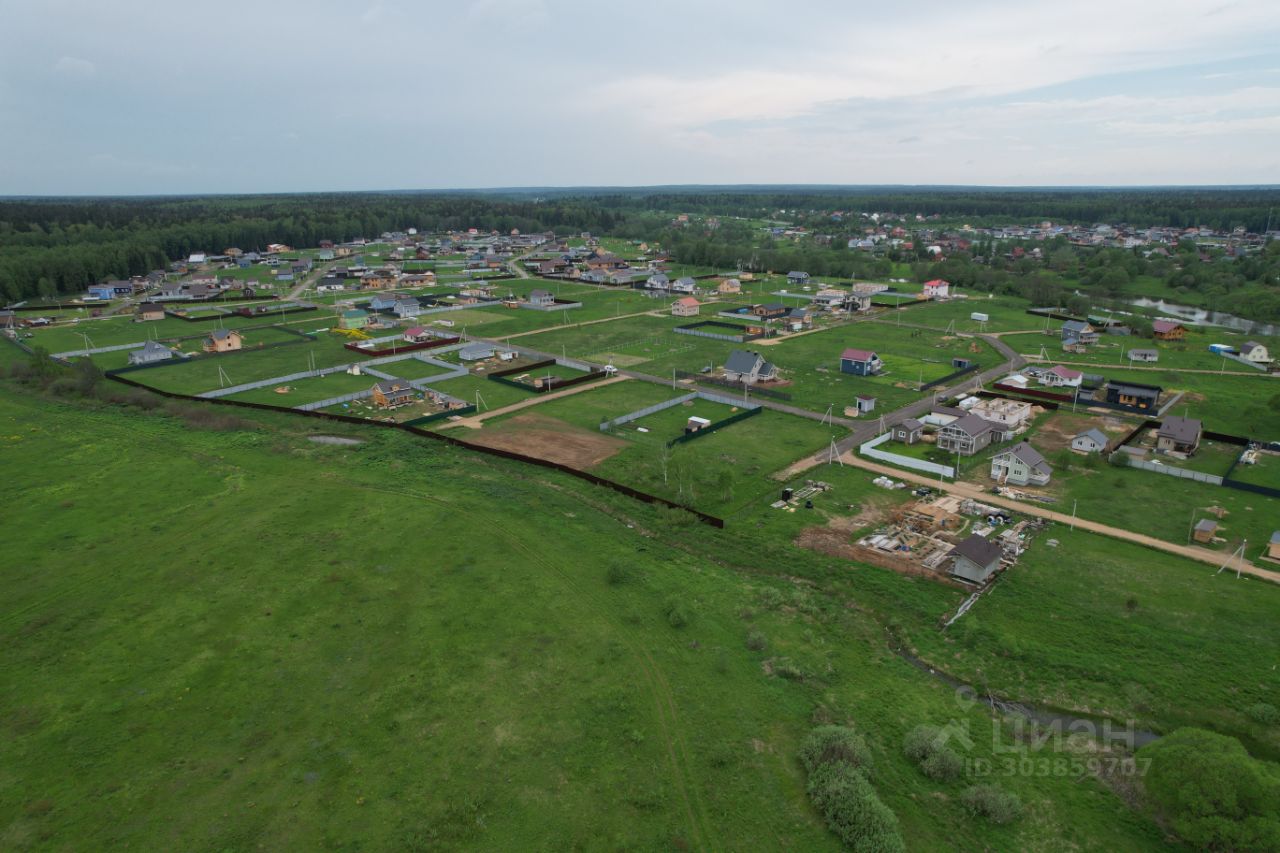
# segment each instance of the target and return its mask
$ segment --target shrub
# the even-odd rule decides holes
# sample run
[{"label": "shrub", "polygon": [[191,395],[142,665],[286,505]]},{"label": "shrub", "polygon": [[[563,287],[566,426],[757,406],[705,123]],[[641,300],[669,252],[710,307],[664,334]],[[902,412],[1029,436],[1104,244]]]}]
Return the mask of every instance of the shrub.
[{"label": "shrub", "polygon": [[1266,725],[1273,725],[1280,721],[1280,713],[1274,705],[1263,702],[1259,702],[1249,707],[1247,711],[1248,715],[1256,722]]},{"label": "shrub", "polygon": [[862,736],[847,727],[832,725],[827,725],[812,729],[803,741],[799,753],[799,757],[807,772],[813,774],[821,765],[840,762],[864,773],[868,773],[871,766],[871,754]]},{"label": "shrub", "polygon": [[606,580],[609,585],[620,585],[629,581],[632,579],[633,573],[630,565],[623,561],[614,561],[607,566],[606,575]]},{"label": "shrub", "polygon": [[1132,612],[1136,611],[1139,606],[1139,602],[1137,598],[1132,595],[1125,600],[1125,607],[1127,611]]},{"label": "shrub", "polygon": [[965,765],[963,758],[945,745],[945,731],[939,727],[923,724],[915,727],[904,737],[904,753],[927,777],[940,782],[951,782],[963,773]]},{"label": "shrub", "polygon": [[1018,818],[1021,812],[1020,798],[1014,793],[992,784],[974,785],[964,791],[960,798],[963,806],[971,815],[984,817],[996,824],[1006,824]]},{"label": "shrub", "polygon": [[960,777],[965,769],[964,759],[954,751],[945,747],[938,747],[919,765],[922,772],[929,778],[939,782],[950,782]]},{"label": "shrub", "polygon": [[763,633],[756,629],[752,629],[746,634],[745,645],[749,650],[758,652],[766,649],[767,645],[767,639]]},{"label": "shrub", "polygon": [[1280,766],[1252,758],[1237,739],[1200,729],[1184,728],[1142,748],[1137,755],[1150,761],[1144,784],[1151,803],[1186,843],[1199,849],[1270,850],[1280,849]]},{"label": "shrub", "polygon": [[681,628],[686,626],[689,622],[690,618],[689,613],[684,604],[677,599],[673,597],[667,599],[664,605],[663,613],[671,627],[676,628]]},{"label": "shrub", "polygon": [[926,759],[941,741],[941,729],[935,726],[921,724],[913,728],[904,738],[904,753],[908,759],[917,764]]},{"label": "shrub", "polygon": [[808,792],[812,802],[831,830],[852,850],[862,853],[892,853],[905,850],[896,816],[879,798],[874,789],[864,776],[844,763],[839,762],[820,766],[809,777]]},{"label": "shrub", "polygon": [[803,681],[805,677],[803,670],[793,661],[789,658],[784,657],[776,659],[773,663],[773,672],[780,677],[788,680],[797,681]]}]

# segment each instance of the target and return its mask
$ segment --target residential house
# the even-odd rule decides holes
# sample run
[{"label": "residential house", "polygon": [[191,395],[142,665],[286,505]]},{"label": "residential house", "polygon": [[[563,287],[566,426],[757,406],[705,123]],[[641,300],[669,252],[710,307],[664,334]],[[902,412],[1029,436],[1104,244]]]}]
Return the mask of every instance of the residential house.
[{"label": "residential house", "polygon": [[785,316],[789,313],[789,309],[781,303],[768,303],[752,306],[751,313],[764,319],[779,319]]},{"label": "residential house", "polygon": [[1202,432],[1202,425],[1200,420],[1176,416],[1166,416],[1157,430],[1156,448],[1158,452],[1174,452],[1188,455],[1194,453],[1198,447]]},{"label": "residential house", "polygon": [[952,559],[950,574],[959,579],[976,584],[984,584],[999,567],[1002,551],[1000,545],[974,533],[954,547],[949,554]]},{"label": "residential house", "polygon": [[685,317],[698,316],[700,309],[700,304],[696,298],[691,296],[687,296],[675,301],[672,305],[671,312],[673,316]]},{"label": "residential house", "polygon": [[607,283],[615,286],[630,285],[633,279],[633,271],[628,268],[611,270],[607,275]]},{"label": "residential house", "polygon": [[940,449],[966,456],[974,455],[989,446],[996,436],[997,432],[996,425],[975,414],[965,415],[941,427],[937,435],[936,446]]},{"label": "residential house", "polygon": [[663,273],[653,273],[645,282],[645,289],[665,291],[670,290],[670,281],[667,275]]},{"label": "residential house", "polygon": [[1103,452],[1108,444],[1108,440],[1105,434],[1096,428],[1091,428],[1073,437],[1070,447],[1074,451],[1085,453]]},{"label": "residential house", "polygon": [[590,284],[603,284],[607,283],[609,276],[608,272],[603,269],[593,269],[582,273],[579,278],[583,282]]},{"label": "residential house", "polygon": [[842,353],[840,359],[840,372],[848,374],[862,376],[871,376],[879,374],[883,370],[884,364],[874,351],[851,348],[846,348]]},{"label": "residential house", "polygon": [[1253,341],[1247,341],[1240,348],[1240,354],[1241,358],[1247,361],[1260,364],[1270,363],[1272,359],[1269,356],[1267,347],[1260,343]]},{"label": "residential house", "polygon": [[93,300],[109,300],[114,298],[114,288],[109,284],[95,284],[88,287],[86,299]]},{"label": "residential house", "polygon": [[1194,524],[1192,537],[1196,542],[1208,544],[1212,542],[1219,526],[1218,522],[1211,519],[1201,519]]},{"label": "residential house", "polygon": [[1158,361],[1159,355],[1158,350],[1152,349],[1130,349],[1127,354],[1130,361],[1141,362],[1154,363]]},{"label": "residential house", "polygon": [[729,295],[741,293],[741,283],[739,279],[735,278],[729,278],[720,282],[716,290],[721,294]]},{"label": "residential house", "polygon": [[423,326],[414,326],[405,330],[402,336],[403,340],[408,343],[420,343],[432,340],[434,336],[429,333]]},{"label": "residential house", "polygon": [[405,298],[404,294],[395,293],[379,293],[372,298],[369,303],[370,309],[374,311],[383,311],[393,309],[396,303],[400,300]]},{"label": "residential house", "polygon": [[807,272],[801,271],[790,271],[787,276],[787,280],[788,284],[793,285],[797,284],[801,285],[808,284],[810,280],[810,276]]},{"label": "residential house", "polygon": [[686,276],[678,279],[670,285],[671,292],[693,294],[696,290],[696,281],[691,277]]},{"label": "residential house", "polygon": [[949,294],[950,283],[944,280],[936,279],[924,283],[923,288],[923,297],[935,300],[948,298]]},{"label": "residential house", "polygon": [[777,378],[777,367],[765,360],[763,356],[756,352],[735,349],[731,353],[724,366],[724,375],[727,380],[734,382],[742,382],[748,385]]},{"label": "residential house", "polygon": [[893,427],[892,432],[893,439],[910,445],[917,443],[921,439],[923,432],[923,424],[919,421],[913,418],[908,418]]},{"label": "residential house", "polygon": [[1152,324],[1153,336],[1159,340],[1184,340],[1187,331],[1185,326],[1175,321],[1160,320],[1155,320]]},{"label": "residential house", "polygon": [[1042,374],[1040,378],[1041,384],[1052,387],[1060,387],[1079,388],[1084,373],[1060,365],[1056,365]]},{"label": "residential house", "polygon": [[1108,382],[1105,393],[1106,402],[1121,405],[1137,410],[1147,410],[1156,408],[1163,389],[1161,387],[1129,382],[1113,381]]},{"label": "residential house", "polygon": [[339,328],[347,330],[359,330],[363,329],[371,323],[371,315],[366,311],[359,309],[351,309],[341,313],[339,320]]},{"label": "residential house", "polygon": [[850,294],[842,290],[829,288],[819,290],[815,295],[812,302],[815,306],[829,310],[843,309],[848,305],[850,298]]},{"label": "residential house", "polygon": [[401,319],[416,316],[422,312],[423,308],[418,299],[411,297],[404,297],[395,302],[392,309],[396,316]]},{"label": "residential house", "polygon": [[416,399],[415,389],[408,382],[398,379],[379,381],[372,387],[372,397],[375,405],[381,408],[388,409],[411,403]]},{"label": "residential house", "polygon": [[1099,338],[1099,333],[1088,321],[1065,321],[1061,328],[1062,346],[1065,351],[1083,351],[1086,347],[1097,344]]},{"label": "residential house", "polygon": [[169,348],[155,341],[148,341],[142,348],[131,351],[128,356],[128,364],[133,365],[149,364],[174,358],[174,352]]},{"label": "residential house", "polygon": [[813,321],[811,309],[803,307],[796,307],[791,310],[787,317],[787,328],[794,333],[812,325]]},{"label": "residential house", "polygon": [[1023,441],[994,455],[991,460],[990,477],[999,483],[1023,486],[1029,485],[1042,486],[1049,482],[1052,472],[1051,467],[1041,454],[1028,443]]},{"label": "residential house", "polygon": [[530,293],[527,301],[529,305],[545,307],[553,305],[555,300],[551,291],[543,289],[533,289]]},{"label": "residential house", "polygon": [[209,337],[205,339],[203,347],[205,352],[214,353],[222,353],[240,350],[243,344],[243,337],[239,332],[232,330],[219,329],[213,331]]},{"label": "residential house", "polygon": [[164,309],[162,305],[152,302],[145,302],[140,304],[135,314],[135,321],[152,321],[164,319]]}]

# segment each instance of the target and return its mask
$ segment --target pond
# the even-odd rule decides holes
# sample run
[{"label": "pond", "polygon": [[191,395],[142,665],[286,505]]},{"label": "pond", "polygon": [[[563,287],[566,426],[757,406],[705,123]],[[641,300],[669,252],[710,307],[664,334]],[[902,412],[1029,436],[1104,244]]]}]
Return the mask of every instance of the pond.
[{"label": "pond", "polygon": [[1212,325],[1235,330],[1247,334],[1255,334],[1269,336],[1280,334],[1280,329],[1274,324],[1251,320],[1226,313],[1177,304],[1163,300],[1155,300],[1145,297],[1127,300],[1128,304],[1143,308],[1153,308],[1163,314],[1191,323],[1202,325]]}]

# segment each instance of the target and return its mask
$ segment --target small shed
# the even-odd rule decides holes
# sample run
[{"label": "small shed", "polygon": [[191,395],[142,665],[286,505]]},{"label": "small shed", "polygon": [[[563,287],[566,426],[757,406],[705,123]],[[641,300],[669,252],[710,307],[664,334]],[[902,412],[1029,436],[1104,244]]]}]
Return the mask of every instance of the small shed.
[{"label": "small shed", "polygon": [[864,395],[859,395],[856,399],[856,407],[859,414],[865,414],[874,410],[876,402],[876,397]]},{"label": "small shed", "polygon": [[1211,543],[1215,535],[1218,528],[1218,522],[1211,519],[1202,519],[1194,525],[1193,532],[1193,540],[1200,543]]},{"label": "small shed", "polygon": [[919,421],[913,418],[909,418],[894,426],[892,431],[893,439],[910,445],[920,441],[923,431],[923,424]]},{"label": "small shed", "polygon": [[1002,550],[999,545],[977,534],[973,534],[954,547],[949,555],[952,559],[951,575],[961,580],[976,584],[984,584],[999,567]]},{"label": "small shed", "polygon": [[696,416],[690,416],[687,421],[684,432],[687,434],[699,431],[711,425],[711,420]]}]

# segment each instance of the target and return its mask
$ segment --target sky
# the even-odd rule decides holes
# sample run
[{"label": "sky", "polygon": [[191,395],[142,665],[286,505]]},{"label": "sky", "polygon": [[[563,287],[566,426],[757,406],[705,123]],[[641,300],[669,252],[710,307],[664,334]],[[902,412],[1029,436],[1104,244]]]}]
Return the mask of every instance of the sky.
[{"label": "sky", "polygon": [[626,0],[267,0],[208,3],[194,0],[0,0],[0,195],[220,193],[551,186],[722,184],[1190,185],[1280,184],[1280,9],[1273,0],[935,2]]}]

